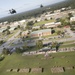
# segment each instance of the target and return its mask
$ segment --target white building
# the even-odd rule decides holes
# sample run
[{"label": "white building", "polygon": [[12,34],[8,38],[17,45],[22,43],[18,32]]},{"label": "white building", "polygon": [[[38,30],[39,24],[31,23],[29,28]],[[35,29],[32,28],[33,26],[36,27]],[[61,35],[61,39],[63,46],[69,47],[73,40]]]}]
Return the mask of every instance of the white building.
[{"label": "white building", "polygon": [[7,29],[6,27],[2,27],[1,29],[0,27],[0,33],[1,33]]},{"label": "white building", "polygon": [[4,25],[8,24],[8,21],[6,21],[3,23]]},{"label": "white building", "polygon": [[38,21],[36,22],[39,22],[43,19],[40,18],[35,19]]},{"label": "white building", "polygon": [[30,31],[28,30],[22,32],[22,36],[27,36],[29,32],[30,34]]},{"label": "white building", "polygon": [[22,21],[19,21],[23,23],[27,21],[25,20],[21,20]]},{"label": "white building", "polygon": [[70,19],[70,23],[71,22],[75,21],[75,17],[71,17]]},{"label": "white building", "polygon": [[40,29],[40,26],[33,26],[32,29]]},{"label": "white building", "polygon": [[53,27],[53,28],[58,26],[61,25],[61,22],[58,22],[54,23],[56,22],[52,22],[50,23],[46,23],[44,26],[44,27],[49,28]]},{"label": "white building", "polygon": [[22,20],[18,22],[21,24],[21,25],[25,23],[26,21],[27,20]]},{"label": "white building", "polygon": [[4,24],[2,23],[1,21],[0,25]]},{"label": "white building", "polygon": [[16,27],[13,27],[8,30],[11,31],[12,31],[16,29]]},{"label": "white building", "polygon": [[19,22],[14,22],[14,25],[19,25]]},{"label": "white building", "polygon": [[62,11],[66,10],[66,8],[61,8]]}]

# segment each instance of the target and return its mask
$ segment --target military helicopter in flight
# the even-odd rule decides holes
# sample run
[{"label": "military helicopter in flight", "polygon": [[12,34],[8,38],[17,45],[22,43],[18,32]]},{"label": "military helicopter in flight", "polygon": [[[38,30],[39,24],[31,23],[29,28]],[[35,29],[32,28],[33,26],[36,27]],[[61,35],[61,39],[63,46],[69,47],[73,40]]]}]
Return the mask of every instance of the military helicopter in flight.
[{"label": "military helicopter in flight", "polygon": [[0,13],[4,13],[5,12],[9,14],[14,14],[18,12],[14,9],[13,8],[11,9],[5,10],[7,9],[1,9],[0,7],[0,10],[4,10]]},{"label": "military helicopter in flight", "polygon": [[[28,16],[29,14],[34,14],[34,13],[36,14],[40,12],[40,13],[43,12],[45,9],[41,9],[45,7],[43,4],[40,4],[33,7],[32,8],[31,7],[27,9],[30,9],[31,8],[31,10],[28,10],[27,11],[25,10],[26,8],[25,7],[26,4],[23,5],[19,7],[16,8],[14,8],[13,7],[9,9],[2,9],[1,7],[0,9],[2,9],[2,11],[0,13],[3,13],[5,15],[6,14],[6,16],[0,19],[0,21],[6,21],[6,20],[9,20],[9,21],[11,20],[13,21],[18,19],[22,19]],[[35,9],[37,9],[35,10]],[[21,10],[23,10],[21,11]],[[38,10],[40,10],[38,11]],[[33,9],[32,9],[33,8]],[[39,9],[40,8],[40,9]]]},{"label": "military helicopter in flight", "polygon": [[[10,11],[9,9],[10,14],[14,14],[17,13],[15,9],[11,9]],[[44,7],[41,3],[40,8]]]},{"label": "military helicopter in flight", "polygon": [[[9,9],[10,14],[14,14],[17,13],[15,9],[11,9],[10,11]],[[41,3],[40,8],[44,7]]]},{"label": "military helicopter in flight", "polygon": [[9,9],[10,14],[14,14],[17,13],[15,9],[11,9],[10,11]]},{"label": "military helicopter in flight", "polygon": [[[25,3],[24,5],[14,9],[12,8],[12,9],[8,9],[7,11],[6,9],[2,9],[2,10],[4,10],[4,12],[10,12],[8,14],[14,14],[17,13],[16,9],[19,9],[26,5]],[[39,6],[39,8],[43,8],[44,6],[42,4],[36,6]],[[1,8],[0,8],[1,9]]]},{"label": "military helicopter in flight", "polygon": [[41,3],[40,8],[44,7]]}]

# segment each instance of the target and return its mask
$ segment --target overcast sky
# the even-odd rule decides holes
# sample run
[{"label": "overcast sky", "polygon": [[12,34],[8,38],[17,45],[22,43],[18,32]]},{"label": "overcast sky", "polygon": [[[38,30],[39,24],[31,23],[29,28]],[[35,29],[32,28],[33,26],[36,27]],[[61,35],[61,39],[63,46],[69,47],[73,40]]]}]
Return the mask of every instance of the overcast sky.
[{"label": "overcast sky", "polygon": [[7,13],[9,13],[9,11],[8,10],[13,8],[14,10],[15,8],[18,13],[22,11],[33,9],[39,7],[42,3],[44,6],[58,2],[62,1],[64,0],[0,0],[0,17],[6,16],[7,15],[11,15]]}]

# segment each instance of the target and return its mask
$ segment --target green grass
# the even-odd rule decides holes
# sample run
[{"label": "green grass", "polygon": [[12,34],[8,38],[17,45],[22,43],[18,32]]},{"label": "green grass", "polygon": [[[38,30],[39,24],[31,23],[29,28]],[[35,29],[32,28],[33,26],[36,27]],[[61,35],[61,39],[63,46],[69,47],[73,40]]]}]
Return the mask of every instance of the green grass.
[{"label": "green grass", "polygon": [[54,22],[54,20],[50,20],[46,21],[41,21],[34,24],[34,26],[41,25],[47,23]]},{"label": "green grass", "polygon": [[63,44],[65,44],[74,43],[75,41],[66,41],[68,42],[63,42]]},{"label": "green grass", "polygon": [[75,47],[75,42],[74,44],[75,41],[66,41],[68,42],[63,42],[63,44],[59,47],[62,48],[71,47]]},{"label": "green grass", "polygon": [[67,45],[61,45],[60,48],[72,47],[75,47],[75,44],[71,44]]},{"label": "green grass", "polygon": [[[75,66],[75,52],[62,52],[64,53],[59,53],[49,54],[53,57],[55,57],[53,59],[47,58],[47,60],[44,56],[44,55],[30,56],[23,56],[20,54],[15,54],[15,53],[11,55],[6,56],[4,60],[1,62],[0,63],[0,75],[75,75],[75,69],[73,70],[68,70],[62,73],[60,73],[52,74],[50,69],[52,68],[50,67],[56,66],[60,66],[64,67],[69,66]],[[22,73],[8,72],[7,74],[6,70],[8,69],[12,69],[13,67],[13,69],[20,68],[34,68],[35,67],[43,67],[44,68],[44,72],[42,73],[28,73],[24,74],[26,73]],[[67,56],[64,58],[62,58],[62,56]],[[68,63],[65,61],[70,61]],[[55,63],[56,62],[58,63]]]},{"label": "green grass", "polygon": [[19,30],[18,29],[13,31],[12,30],[12,34],[9,34],[6,40],[7,40],[17,33]]},{"label": "green grass", "polygon": [[[12,32],[12,33],[8,35],[4,34],[1,33],[0,36],[0,38],[4,38],[4,40],[5,41],[6,41],[18,32],[19,30],[18,29],[13,31]],[[5,38],[3,37],[7,37]]]}]

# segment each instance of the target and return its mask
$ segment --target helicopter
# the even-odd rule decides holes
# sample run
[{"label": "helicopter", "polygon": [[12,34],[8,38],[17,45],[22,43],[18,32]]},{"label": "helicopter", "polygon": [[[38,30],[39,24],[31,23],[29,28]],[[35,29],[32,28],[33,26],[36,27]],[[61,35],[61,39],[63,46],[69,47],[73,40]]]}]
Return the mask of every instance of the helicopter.
[{"label": "helicopter", "polygon": [[17,13],[15,9],[11,9],[10,11],[9,9],[10,14],[12,14]]},{"label": "helicopter", "polygon": [[44,7],[41,3],[40,8]]},{"label": "helicopter", "polygon": [[[13,14],[17,13],[15,9],[14,10],[13,8],[8,10],[0,8],[2,10],[4,10],[4,12],[10,12],[7,14]],[[16,9],[20,9],[24,6],[27,4],[25,4],[17,8]],[[36,6],[39,6],[39,8],[43,8],[44,7],[42,4]]]},{"label": "helicopter", "polygon": [[[10,11],[9,9],[10,14],[14,14],[17,13],[15,9],[11,9]],[[44,7],[41,3],[40,8]]]}]

